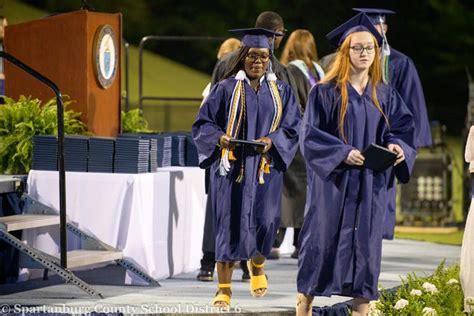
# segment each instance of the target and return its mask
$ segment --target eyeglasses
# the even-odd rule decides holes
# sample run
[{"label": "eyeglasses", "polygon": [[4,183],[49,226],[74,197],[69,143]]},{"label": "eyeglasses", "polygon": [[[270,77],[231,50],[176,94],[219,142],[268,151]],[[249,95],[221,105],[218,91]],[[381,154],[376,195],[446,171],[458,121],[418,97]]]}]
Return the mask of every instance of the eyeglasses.
[{"label": "eyeglasses", "polygon": [[269,61],[270,56],[267,54],[263,54],[261,55],[253,53],[249,53],[251,54],[247,54],[246,58],[253,63],[254,63],[258,60],[259,60],[263,63],[265,63]]},{"label": "eyeglasses", "polygon": [[283,28],[284,29],[276,30],[276,32],[283,34],[280,36],[285,36],[285,34],[289,31],[287,29]]},{"label": "eyeglasses", "polygon": [[373,45],[366,46],[356,45],[358,46],[353,46],[349,47],[356,53],[359,54],[363,54],[363,53],[365,49],[368,54],[373,54],[375,50],[375,46]]}]

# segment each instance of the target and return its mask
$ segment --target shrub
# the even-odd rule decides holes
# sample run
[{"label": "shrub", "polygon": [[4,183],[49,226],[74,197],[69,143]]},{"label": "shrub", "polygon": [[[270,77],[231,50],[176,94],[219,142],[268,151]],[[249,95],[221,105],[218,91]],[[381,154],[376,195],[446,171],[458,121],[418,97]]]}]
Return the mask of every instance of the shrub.
[{"label": "shrub", "polygon": [[371,302],[369,306],[369,315],[421,315],[425,316],[444,315],[464,315],[463,294],[459,278],[459,265],[454,265],[446,268],[443,260],[432,275],[423,277],[419,277],[414,273],[408,275],[405,280],[402,278],[402,284],[397,290],[392,292],[382,289],[380,299],[376,301]]},{"label": "shrub", "polygon": [[134,109],[127,112],[122,111],[121,117],[122,133],[148,133],[153,131],[148,128],[148,123],[144,117],[140,109]]},{"label": "shrub", "polygon": [[[19,174],[27,173],[31,167],[32,155],[32,146],[33,136],[38,135],[57,135],[57,109],[56,98],[51,99],[42,106],[40,100],[29,97],[22,96],[16,101],[7,97],[3,97],[5,101],[5,105],[0,105],[0,173]],[[77,118],[82,114],[71,110],[66,110],[67,106],[72,103],[66,95],[64,98],[64,134],[82,134],[86,133],[86,126]]]}]

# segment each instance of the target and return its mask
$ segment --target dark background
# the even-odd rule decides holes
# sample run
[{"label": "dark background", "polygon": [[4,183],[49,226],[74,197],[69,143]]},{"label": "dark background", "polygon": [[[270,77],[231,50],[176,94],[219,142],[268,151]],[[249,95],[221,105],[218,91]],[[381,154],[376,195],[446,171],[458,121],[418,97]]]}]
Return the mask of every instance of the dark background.
[{"label": "dark background", "polygon": [[[137,45],[142,37],[148,35],[191,35],[230,36],[227,30],[231,28],[252,27],[258,14],[266,10],[275,11],[281,15],[289,32],[299,28],[309,29],[316,38],[320,58],[333,51],[324,35],[353,15],[352,7],[381,7],[397,11],[396,15],[388,17],[389,30],[388,37],[390,45],[413,58],[419,72],[423,84],[430,120],[439,120],[448,127],[448,134],[459,135],[465,125],[466,108],[468,101],[468,68],[474,74],[473,52],[474,48],[474,1],[470,0],[361,1],[341,0],[299,0],[293,1],[255,0],[182,1],[174,0],[91,0],[87,1],[99,12],[122,12],[124,23],[124,38],[132,44]],[[146,47],[163,55],[197,69],[210,73],[215,62],[216,50],[207,43],[162,44],[158,47],[151,44]],[[76,10],[81,7],[81,1],[47,0],[21,0],[51,12],[63,12]]]}]

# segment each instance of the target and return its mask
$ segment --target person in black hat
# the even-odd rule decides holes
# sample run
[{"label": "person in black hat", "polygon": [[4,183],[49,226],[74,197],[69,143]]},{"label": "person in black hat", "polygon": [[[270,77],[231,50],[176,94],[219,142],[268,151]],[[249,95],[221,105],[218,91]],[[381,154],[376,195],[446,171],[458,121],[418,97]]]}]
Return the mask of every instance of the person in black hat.
[{"label": "person in black hat", "polygon": [[384,213],[387,205],[387,171],[378,172],[365,167],[363,150],[373,144],[381,146],[395,153],[397,157],[393,168],[398,179],[402,182],[408,181],[416,153],[414,142],[414,123],[412,115],[397,92],[382,82],[379,46],[382,42],[382,38],[365,14],[361,12],[325,36],[338,48],[334,64],[322,81],[311,90],[300,132],[300,147],[307,166],[308,183],[305,219],[300,234],[300,248],[297,279],[297,315],[311,315],[311,305],[314,296],[344,295],[354,297],[352,315],[367,315],[369,300],[376,300],[379,296],[377,287],[380,270]]},{"label": "person in black hat", "polygon": [[199,154],[199,164],[201,168],[210,168],[210,184],[211,202],[215,217],[215,237],[217,268],[219,283],[217,292],[213,302],[213,306],[226,307],[230,306],[232,269],[235,261],[246,260],[251,274],[250,291],[253,296],[262,298],[267,292],[268,285],[264,269],[265,258],[270,252],[279,225],[283,174],[294,157],[297,147],[300,116],[296,100],[289,86],[276,78],[272,70],[271,59],[273,40],[268,40],[278,34],[270,30],[256,28],[233,30],[233,32],[242,37],[241,45],[236,58],[232,61],[224,79],[214,86],[201,107],[197,118],[192,127],[192,132]]}]

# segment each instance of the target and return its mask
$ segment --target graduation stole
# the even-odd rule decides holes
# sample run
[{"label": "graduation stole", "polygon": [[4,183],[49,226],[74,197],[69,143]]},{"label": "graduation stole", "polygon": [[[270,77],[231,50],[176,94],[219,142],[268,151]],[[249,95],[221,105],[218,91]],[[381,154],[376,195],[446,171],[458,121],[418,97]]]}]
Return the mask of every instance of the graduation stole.
[{"label": "graduation stole", "polygon": [[[246,102],[244,81],[246,77],[245,71],[241,70],[237,74],[235,78],[237,81],[232,94],[226,130],[226,134],[230,137],[237,138],[246,114]],[[274,132],[280,125],[282,114],[282,101],[276,83],[276,76],[272,73],[268,73],[266,77],[270,92],[272,97],[274,108],[272,123],[268,133]],[[221,158],[219,166],[219,171],[221,176],[225,176],[230,170],[230,161],[237,160],[232,149],[222,148],[221,153]],[[262,154],[261,160],[259,164],[259,172],[258,177],[260,185],[264,183],[264,173],[270,173],[271,161],[270,157],[266,154]],[[239,184],[243,180],[244,172],[244,160],[242,156],[242,161],[240,173],[236,180]]]}]

